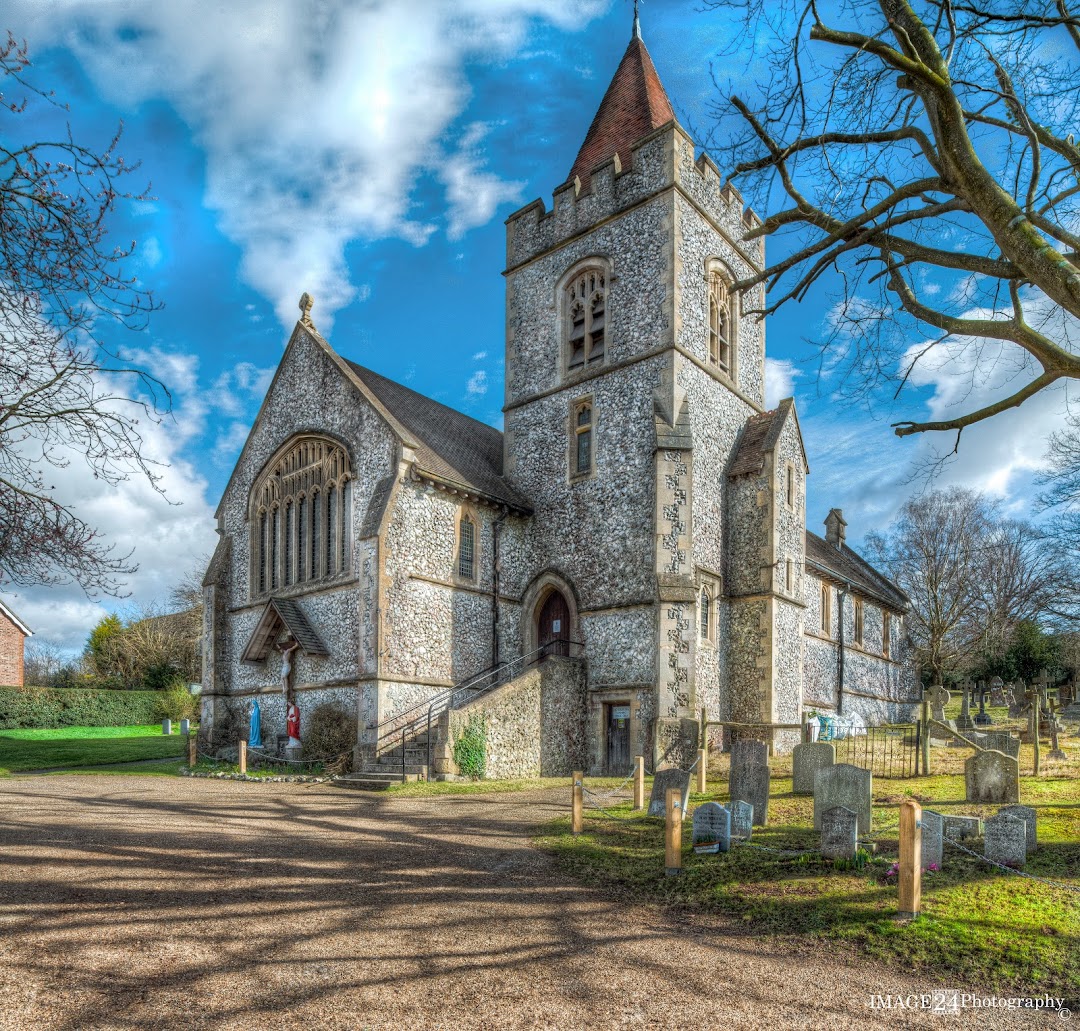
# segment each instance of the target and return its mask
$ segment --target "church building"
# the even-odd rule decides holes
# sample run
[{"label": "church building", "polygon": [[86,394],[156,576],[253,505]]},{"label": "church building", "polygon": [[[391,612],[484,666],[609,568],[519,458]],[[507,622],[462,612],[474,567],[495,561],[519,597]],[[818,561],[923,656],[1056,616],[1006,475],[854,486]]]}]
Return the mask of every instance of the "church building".
[{"label": "church building", "polygon": [[871,724],[908,716],[916,685],[906,635],[907,597],[846,545],[843,514],[833,508],[821,538],[805,528],[808,464],[794,399],[765,409],[765,324],[746,312],[764,307],[764,288],[734,289],[764,265],[764,240],[745,236],[761,222],[677,121],[635,22],[632,38],[551,208],[538,199],[507,219],[504,431],[500,432],[349,360],[317,332],[308,298],[216,514],[220,541],[206,575],[202,735],[204,748],[234,744],[258,696],[264,733],[284,730],[283,661],[291,663],[285,686],[303,712],[330,700],[356,716],[358,762],[422,741],[437,770],[453,772],[454,736],[477,714],[487,729],[488,774],[627,773],[634,753],[660,758],[704,709],[709,720],[797,724],[804,712],[856,714]]}]

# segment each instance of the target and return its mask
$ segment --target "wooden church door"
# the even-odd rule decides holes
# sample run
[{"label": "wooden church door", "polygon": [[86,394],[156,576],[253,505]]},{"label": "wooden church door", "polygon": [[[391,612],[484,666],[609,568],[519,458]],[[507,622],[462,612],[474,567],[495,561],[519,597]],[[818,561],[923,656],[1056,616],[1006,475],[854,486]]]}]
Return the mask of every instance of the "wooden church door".
[{"label": "wooden church door", "polygon": [[539,647],[547,646],[546,655],[569,656],[569,607],[564,597],[557,591],[552,591],[542,606],[538,622],[537,641]]}]

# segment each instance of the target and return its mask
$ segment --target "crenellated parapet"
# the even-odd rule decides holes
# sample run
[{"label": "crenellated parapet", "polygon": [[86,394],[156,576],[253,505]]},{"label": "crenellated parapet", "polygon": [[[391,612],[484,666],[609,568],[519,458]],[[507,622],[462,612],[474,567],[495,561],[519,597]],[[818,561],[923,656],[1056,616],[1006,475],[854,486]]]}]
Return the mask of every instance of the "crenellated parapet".
[{"label": "crenellated parapet", "polygon": [[744,202],[741,194],[722,174],[708,154],[695,155],[695,142],[677,122],[672,121],[640,139],[631,149],[631,162],[624,168],[617,153],[592,169],[586,188],[577,177],[554,190],[552,206],[549,210],[539,198],[508,217],[506,269],[510,270],[591,229],[605,221],[669,189],[675,185],[713,221],[746,258],[749,265],[760,268],[764,260],[764,239],[746,240],[744,234],[761,226],[761,220]]}]

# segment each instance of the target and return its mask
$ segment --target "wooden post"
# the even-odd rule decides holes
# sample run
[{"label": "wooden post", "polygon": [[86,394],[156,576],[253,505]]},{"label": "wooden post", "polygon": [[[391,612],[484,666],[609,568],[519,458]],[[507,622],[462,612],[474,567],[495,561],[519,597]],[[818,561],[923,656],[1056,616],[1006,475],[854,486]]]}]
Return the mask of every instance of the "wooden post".
[{"label": "wooden post", "polygon": [[669,789],[666,794],[665,863],[666,875],[671,876],[677,875],[681,872],[682,858],[681,846],[682,810],[682,799],[681,792],[677,789]]},{"label": "wooden post", "polygon": [[241,739],[239,743],[238,763],[239,769],[239,773],[244,776],[247,772],[247,742]]},{"label": "wooden post", "polygon": [[919,915],[921,904],[921,839],[922,833],[921,816],[922,810],[920,804],[912,800],[906,800],[901,804],[900,821],[900,856],[898,916],[902,919],[914,919]]},{"label": "wooden post", "polygon": [[583,771],[573,771],[572,776],[572,832],[575,836],[581,834],[583,827]]},{"label": "wooden post", "polygon": [[809,714],[804,711],[801,716],[801,743],[810,743]]},{"label": "wooden post", "polygon": [[1031,735],[1033,743],[1033,757],[1034,775],[1038,776],[1040,772],[1040,720],[1041,714],[1039,710],[1039,701],[1037,694],[1032,716],[1030,717]]},{"label": "wooden post", "polygon": [[645,767],[644,756],[638,754],[635,758],[634,785],[634,799],[633,806],[636,811],[645,808]]},{"label": "wooden post", "polygon": [[197,760],[197,740],[195,735],[189,731],[187,738],[187,757],[189,769],[195,768]]},{"label": "wooden post", "polygon": [[707,765],[708,753],[707,748],[700,748],[698,754],[697,779],[697,792],[700,794],[705,793],[707,789],[706,783],[707,779]]}]

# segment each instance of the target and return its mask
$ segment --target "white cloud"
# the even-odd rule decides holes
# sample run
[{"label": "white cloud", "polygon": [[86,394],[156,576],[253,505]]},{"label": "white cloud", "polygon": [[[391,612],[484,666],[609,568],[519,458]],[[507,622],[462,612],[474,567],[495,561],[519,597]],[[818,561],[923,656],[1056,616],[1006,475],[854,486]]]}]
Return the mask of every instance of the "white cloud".
[{"label": "white cloud", "polygon": [[773,409],[783,399],[794,395],[794,381],[803,374],[796,368],[793,360],[765,358],[765,400],[766,408]]},{"label": "white cloud", "polygon": [[99,89],[124,106],[160,96],[171,102],[187,123],[206,155],[207,205],[216,211],[222,231],[243,249],[243,278],[272,301],[283,324],[292,325],[303,289],[316,296],[315,323],[328,332],[334,312],[359,295],[344,258],[348,241],[398,236],[420,246],[438,227],[416,218],[409,205],[418,176],[433,172],[444,184],[448,203],[447,230],[453,238],[489,219],[499,203],[517,197],[520,188],[485,170],[480,146],[485,126],[475,123],[449,151],[441,142],[471,99],[464,66],[471,60],[502,60],[525,42],[530,19],[546,19],[569,31],[581,30],[607,6],[607,0],[419,0],[378,0],[360,5],[338,0],[316,5],[254,0],[239,5],[197,0],[177,5],[144,0],[105,4],[95,0],[13,0],[8,16],[38,48],[52,42],[70,48],[83,63]]},{"label": "white cloud", "polygon": [[480,361],[484,360],[487,356],[487,351],[478,351],[473,356],[473,361]]},{"label": "white cloud", "polygon": [[482,396],[488,392],[487,372],[478,369],[470,378],[467,384],[467,392],[470,397],[477,397]]}]

